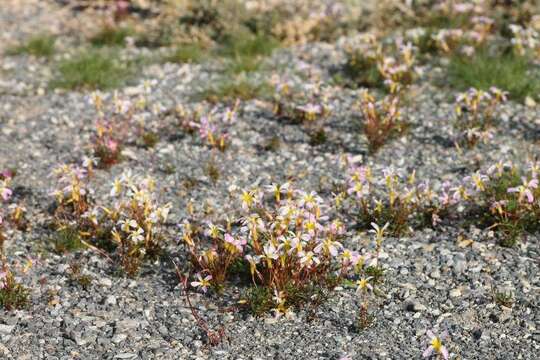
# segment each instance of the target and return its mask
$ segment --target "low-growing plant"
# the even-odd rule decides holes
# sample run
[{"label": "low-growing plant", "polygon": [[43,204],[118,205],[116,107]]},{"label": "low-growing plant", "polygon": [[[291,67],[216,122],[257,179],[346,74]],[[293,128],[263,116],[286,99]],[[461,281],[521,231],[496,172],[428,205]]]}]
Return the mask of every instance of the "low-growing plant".
[{"label": "low-growing plant", "polygon": [[134,276],[145,258],[157,256],[161,250],[163,239],[163,227],[167,219],[171,206],[167,204],[160,206],[155,191],[155,181],[150,177],[133,176],[128,170],[114,180],[110,196],[116,201],[111,205],[95,204],[88,182],[88,169],[82,169],[76,166],[64,165],[55,171],[61,189],[53,192],[57,200],[57,207],[55,213],[55,224],[59,230],[55,238],[55,243],[59,251],[75,250],[82,244],[113,260],[107,253],[113,251],[113,256],[118,260],[126,274]]},{"label": "low-growing plant", "polygon": [[320,122],[330,115],[330,108],[327,104],[327,99],[322,93],[320,84],[309,84],[304,87],[307,89],[295,89],[286,82],[277,84],[275,93],[273,99],[273,113],[280,118],[295,124],[303,124],[308,126],[309,130],[316,130],[320,129]]},{"label": "low-growing plant", "polygon": [[501,306],[510,307],[514,304],[514,298],[512,292],[502,291],[496,291],[494,294],[494,299],[495,303]]},{"label": "low-growing plant", "polygon": [[400,96],[390,95],[377,102],[366,90],[362,94],[361,110],[363,115],[364,121],[363,131],[368,141],[369,149],[370,152],[375,152],[390,139],[403,133],[406,128],[406,124],[402,118],[400,107]]},{"label": "low-growing plant", "polygon": [[38,57],[43,57],[47,58],[52,56],[55,51],[55,37],[48,35],[36,35],[38,36],[31,37],[26,43],[9,48],[6,52],[9,55],[16,55],[27,54],[32,55]]},{"label": "low-growing plant", "polygon": [[149,177],[132,176],[130,172],[124,172],[120,177],[115,179],[110,195],[117,200],[112,207],[101,207],[105,213],[105,217],[100,222],[110,223],[112,241],[116,244],[119,258],[124,271],[130,276],[136,275],[144,258],[158,255],[163,243],[163,226],[167,220],[171,205],[167,204],[160,206],[157,201],[155,191],[155,181]]},{"label": "low-growing plant", "polygon": [[191,284],[205,291],[210,288],[221,291],[231,275],[231,268],[240,258],[248,263],[252,289],[246,292],[244,300],[249,308],[257,314],[271,310],[278,316],[288,316],[293,308],[322,301],[323,296],[336,285],[338,280],[363,269],[365,258],[356,252],[345,249],[340,241],[344,232],[343,224],[336,220],[330,222],[321,212],[323,208],[322,200],[314,192],[308,193],[294,191],[289,183],[281,185],[275,184],[268,187],[266,191],[256,189],[244,191],[241,196],[242,206],[246,214],[240,220],[241,228],[233,228],[233,222],[227,222],[223,227],[210,223],[204,232],[189,222],[183,224],[183,238],[191,255],[192,263],[199,272],[198,280]]},{"label": "low-growing plant", "polygon": [[73,226],[67,225],[59,229],[58,229],[54,235],[52,240],[54,244],[55,252],[62,253],[74,251],[84,248],[79,232],[77,228]]},{"label": "low-growing plant", "polygon": [[125,27],[121,27],[114,25],[104,25],[97,33],[90,37],[89,42],[94,46],[100,47],[109,46],[122,46],[126,45],[126,39],[130,36],[135,35],[132,29]]},{"label": "low-growing plant", "polygon": [[88,179],[89,173],[86,168],[75,165],[70,165],[64,164],[54,169],[52,175],[57,178],[58,188],[53,191],[51,195],[55,196],[56,202],[55,217],[59,223],[66,224],[80,221],[82,217],[92,206],[92,192],[88,185]]},{"label": "low-growing plant", "polygon": [[170,55],[165,57],[165,61],[169,62],[182,64],[185,63],[197,63],[204,59],[206,54],[205,50],[199,45],[194,43],[192,44],[184,44],[177,46],[173,53]]},{"label": "low-growing plant", "polygon": [[[151,115],[146,96],[150,91],[150,84],[144,83],[142,93],[135,99],[121,98],[115,93],[112,103],[104,101],[102,94],[96,92],[91,95],[91,100],[95,107],[98,114],[95,127],[95,133],[92,139],[91,148],[92,152],[91,156],[85,158],[86,167],[96,165],[102,168],[108,168],[122,160],[122,151],[126,143],[130,142],[136,142],[145,147],[150,148],[156,145],[159,140],[159,122],[149,122],[144,119]],[[152,112],[158,115],[160,106],[159,104],[154,104],[156,108]]]},{"label": "low-growing plant", "polygon": [[456,117],[456,127],[459,132],[459,139],[455,142],[460,143],[464,143],[469,147],[473,147],[480,141],[486,142],[491,137],[492,133],[493,118],[498,105],[506,101],[507,93],[500,90],[492,86],[488,91],[484,91],[471,88],[466,92],[457,96],[455,109]]},{"label": "low-growing plant", "polygon": [[237,100],[232,107],[228,107],[224,109],[220,106],[216,106],[206,113],[199,109],[193,111],[189,111],[180,106],[176,110],[180,120],[180,125],[184,131],[192,134],[197,133],[202,141],[210,147],[224,152],[229,144],[229,130],[232,125],[236,121],[238,109],[240,102]]},{"label": "low-growing plant", "polygon": [[410,42],[405,44],[399,41],[395,42],[391,47],[386,48],[377,43],[377,39],[372,36],[368,36],[363,47],[351,49],[347,49],[347,60],[343,69],[345,74],[352,82],[357,87],[370,87],[385,89],[392,94],[396,94],[409,86],[413,83],[417,76],[418,71],[414,65],[416,60],[415,57],[416,48]]},{"label": "low-growing plant", "polygon": [[298,90],[286,83],[278,83],[276,87],[276,93],[273,100],[273,112],[278,119],[301,125],[307,133],[310,139],[310,144],[313,146],[321,145],[327,141],[327,134],[324,128],[324,122],[331,113],[327,98],[323,93],[320,84],[307,84],[304,89]]},{"label": "low-growing plant", "polygon": [[77,89],[108,89],[115,88],[125,83],[132,74],[130,61],[121,61],[114,53],[94,50],[90,50],[77,55],[73,58],[61,61],[58,66],[57,73],[57,78],[53,79],[50,85],[54,88]]},{"label": "low-growing plant", "polygon": [[499,165],[489,169],[487,175],[478,174],[465,179],[474,182],[478,192],[477,198],[475,202],[479,207],[478,212],[482,214],[481,220],[486,226],[498,230],[503,236],[501,246],[514,246],[526,231],[531,232],[539,229],[536,220],[540,214],[540,207],[536,201],[540,196],[540,189],[538,185],[538,168],[534,166],[526,173],[513,166],[506,166]]},{"label": "low-growing plant", "polygon": [[0,268],[0,307],[8,311],[23,308],[27,306],[29,299],[29,291],[21,284],[17,280],[6,261],[2,259],[2,264]]},{"label": "low-growing plant", "polygon": [[265,83],[256,83],[245,78],[241,77],[242,78],[227,78],[208,88],[202,91],[195,96],[195,100],[205,100],[213,103],[222,102],[227,102],[232,103],[238,100],[246,101],[253,99],[270,98],[271,89],[269,85]]},{"label": "low-growing plant", "polygon": [[[383,170],[382,176],[375,178],[370,167],[350,164],[346,190],[336,196],[336,202],[338,206],[350,206],[358,218],[359,225],[368,228],[372,223],[381,224],[388,224],[388,232],[394,236],[401,236],[409,232],[411,228],[428,226],[435,227],[441,220],[441,216],[447,215],[452,207],[466,194],[466,190],[459,187],[450,188],[450,184],[444,183],[438,193],[433,191],[427,182],[417,183],[414,170],[410,176],[405,176],[395,169],[389,168]],[[376,269],[371,269],[371,275],[377,280]]]}]

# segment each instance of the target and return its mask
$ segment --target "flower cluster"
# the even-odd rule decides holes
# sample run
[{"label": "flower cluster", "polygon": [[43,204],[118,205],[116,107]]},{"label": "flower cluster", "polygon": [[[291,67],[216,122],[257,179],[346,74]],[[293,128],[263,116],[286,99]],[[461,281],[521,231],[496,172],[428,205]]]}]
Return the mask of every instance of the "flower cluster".
[{"label": "flower cluster", "polygon": [[465,179],[473,182],[477,190],[475,202],[480,207],[485,209],[484,216],[485,225],[499,230],[504,236],[500,243],[509,246],[515,244],[524,231],[534,231],[538,229],[537,219],[540,214],[540,189],[538,185],[538,174],[540,169],[537,164],[533,164],[525,171],[511,164],[499,163],[489,168],[484,174],[477,174],[475,178]]},{"label": "flower cluster", "polygon": [[459,138],[463,140],[470,148],[480,141],[486,142],[492,137],[492,128],[491,128],[493,117],[498,105],[506,101],[508,93],[492,86],[489,91],[484,91],[473,88],[457,96],[455,108],[456,120],[456,126],[459,132]]},{"label": "flower cluster", "polygon": [[301,89],[296,89],[287,82],[279,82],[276,85],[276,89],[274,97],[274,106],[273,110],[275,115],[281,118],[286,119],[294,123],[305,124],[312,124],[319,119],[323,119],[329,115],[330,111],[327,97],[321,87],[321,83],[307,84]]},{"label": "flower cluster", "polygon": [[155,194],[155,181],[150,177],[134,176],[127,170],[119,177],[115,179],[110,194],[114,201],[111,207],[101,207],[106,217],[101,219],[102,222],[108,220],[110,224],[112,239],[117,248],[122,265],[127,274],[132,275],[136,274],[141,262],[146,255],[155,255],[161,246],[163,226],[167,221],[172,204],[160,205]]},{"label": "flower cluster", "polygon": [[[240,226],[233,227],[231,222],[222,227],[208,223],[206,231],[196,230],[196,226],[188,222],[183,224],[183,238],[191,254],[193,263],[200,272],[196,281],[191,285],[199,287],[204,291],[210,286],[219,289],[228,278],[232,264],[246,264],[251,281],[255,287],[262,286],[271,298],[267,299],[269,306],[277,314],[288,314],[290,307],[300,303],[299,293],[312,291],[316,287],[331,287],[332,279],[339,278],[361,271],[366,263],[376,262],[375,256],[346,249],[342,243],[345,230],[343,224],[338,220],[331,220],[324,212],[326,208],[321,198],[314,192],[305,192],[293,189],[289,183],[271,185],[264,189],[247,190],[242,193],[241,200],[244,215],[235,223]],[[206,239],[210,241],[210,247],[201,248]]]},{"label": "flower cluster", "polygon": [[55,214],[58,220],[77,221],[81,219],[82,215],[88,211],[91,207],[92,199],[92,191],[88,185],[89,175],[89,169],[92,169],[93,162],[85,162],[82,166],[65,164],[53,169],[52,176],[56,177],[58,188],[52,191],[51,195],[55,197],[57,206]]},{"label": "flower cluster", "polygon": [[400,108],[400,97],[393,95],[386,96],[382,100],[376,101],[374,97],[365,89],[361,95],[361,110],[363,115],[364,121],[363,131],[368,141],[370,151],[374,152],[380,148],[388,139],[400,134],[405,130],[405,123],[402,119]]},{"label": "flower cluster", "polygon": [[522,26],[515,24],[510,24],[509,28],[513,36],[511,42],[517,54],[524,56],[529,51],[533,51],[540,52],[540,34],[534,29],[530,27],[525,28]]},{"label": "flower cluster", "polygon": [[390,93],[396,94],[403,90],[413,83],[416,78],[420,73],[420,69],[415,66],[415,55],[417,48],[410,42],[404,42],[403,39],[399,38],[389,46],[384,46],[379,43],[376,37],[372,35],[368,35],[363,38],[363,42],[359,45],[352,48],[347,48],[347,61],[345,65],[345,72],[352,77],[358,86],[369,87],[379,87],[384,84],[388,87]]},{"label": "flower cluster", "polygon": [[414,171],[410,176],[405,176],[404,173],[392,168],[387,168],[382,171],[382,176],[378,177],[373,176],[372,169],[367,166],[358,166],[350,163],[346,194],[338,195],[336,199],[340,207],[344,199],[348,201],[342,205],[350,204],[359,211],[360,218],[366,225],[372,222],[379,223],[390,223],[389,231],[394,235],[398,236],[408,232],[414,224],[436,226],[441,220],[441,215],[446,213],[449,207],[455,205],[460,198],[463,190],[458,187],[452,188],[449,183],[444,183],[439,192],[435,192],[428,182],[417,183]]},{"label": "flower cluster", "polygon": [[531,165],[526,172],[510,164],[497,163],[482,172],[478,171],[454,183],[446,182],[432,186],[426,181],[417,183],[415,173],[405,176],[403,171],[389,168],[382,170],[382,176],[374,176],[371,168],[367,166],[360,166],[350,163],[346,191],[336,195],[336,205],[340,207],[347,206],[358,212],[358,216],[366,227],[372,222],[379,223],[389,223],[389,232],[394,235],[404,234],[414,227],[436,226],[446,218],[462,215],[471,219],[476,218],[479,226],[489,227],[501,230],[504,244],[514,244],[518,236],[525,231],[534,231],[537,227],[535,220],[540,214],[540,189],[538,182],[538,173],[540,169],[536,164]]},{"label": "flower cluster", "polygon": [[235,121],[238,115],[238,108],[241,103],[237,100],[233,106],[224,109],[218,106],[215,107],[206,113],[200,107],[193,110],[189,110],[179,104],[176,109],[176,113],[180,120],[180,126],[186,131],[192,133],[197,132],[202,142],[213,148],[223,151],[227,148],[229,140],[229,134],[230,128]]},{"label": "flower cluster", "polygon": [[98,116],[95,125],[95,135],[92,144],[92,156],[100,167],[109,167],[120,161],[123,146],[130,139],[136,140],[146,147],[152,147],[158,139],[158,122],[147,121],[153,116],[160,114],[163,110],[161,105],[157,102],[150,108],[147,96],[151,91],[151,82],[146,82],[133,92],[139,95],[133,99],[127,96],[120,96],[116,91],[110,100],[97,91],[91,95],[90,101],[96,109]]},{"label": "flower cluster", "polygon": [[155,195],[155,182],[151,177],[133,176],[129,170],[114,180],[109,196],[113,199],[113,204],[105,206],[95,203],[93,196],[94,192],[89,185],[89,168],[75,165],[64,165],[54,170],[54,174],[58,179],[59,188],[51,193],[56,197],[57,207],[55,214],[56,222],[59,230],[72,229],[78,237],[88,239],[87,246],[96,249],[91,243],[95,243],[99,247],[105,243],[110,243],[112,247],[118,249],[117,253],[126,272],[130,275],[134,275],[146,254],[154,255],[160,248],[162,227],[166,222],[171,208],[170,204],[160,206]]},{"label": "flower cluster", "polygon": [[0,253],[4,252],[3,251],[3,244],[5,240],[5,236],[3,230],[4,226],[5,226],[4,222],[3,211],[4,204],[10,199],[12,195],[12,191],[9,186],[11,178],[6,170],[1,173],[3,177],[0,177]]},{"label": "flower cluster", "polygon": [[19,281],[15,276],[8,263],[2,258],[0,261],[0,307],[8,311],[14,309],[19,309],[25,306],[28,301],[28,291],[25,287],[21,285]]},{"label": "flower cluster", "polygon": [[404,43],[401,41],[397,41],[395,46],[398,55],[397,57],[387,56],[379,56],[378,67],[380,74],[385,79],[385,83],[392,95],[398,93],[413,83],[420,71],[419,69],[415,67],[415,53],[417,50],[410,42]]}]

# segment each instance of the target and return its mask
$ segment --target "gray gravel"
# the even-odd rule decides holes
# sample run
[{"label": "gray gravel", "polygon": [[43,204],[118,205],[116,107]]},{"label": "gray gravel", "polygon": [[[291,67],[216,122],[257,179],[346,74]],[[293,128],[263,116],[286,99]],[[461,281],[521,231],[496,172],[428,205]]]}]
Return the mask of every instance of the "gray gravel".
[{"label": "gray gravel", "polygon": [[[0,58],[0,169],[15,167],[14,198],[26,205],[32,225],[28,232],[10,231],[5,248],[11,262],[24,262],[28,255],[36,259],[34,267],[20,280],[31,289],[31,304],[27,309],[9,312],[0,309],[0,358],[12,359],[337,359],[347,354],[354,359],[419,359],[427,343],[426,330],[448,331],[451,359],[537,359],[540,352],[540,310],[539,235],[531,234],[513,249],[501,248],[492,232],[474,228],[444,227],[419,231],[405,238],[385,238],[382,265],[386,270],[379,295],[372,305],[373,325],[361,331],[354,327],[360,303],[354,289],[341,286],[313,315],[301,309],[293,319],[256,318],[240,311],[224,311],[234,305],[239,288],[228,291],[225,297],[190,293],[192,303],[214,330],[223,325],[226,336],[220,345],[211,348],[204,333],[196,325],[168,258],[147,264],[135,280],[119,276],[107,259],[89,250],[62,255],[51,252],[50,231],[47,227],[53,182],[48,174],[58,163],[79,161],[92,135],[95,111],[88,101],[89,93],[53,91],[45,85],[53,76],[54,60],[44,61],[23,55]],[[281,122],[273,116],[267,105],[257,100],[242,102],[238,121],[230,128],[231,146],[223,153],[208,148],[198,137],[183,132],[165,111],[151,118],[165,130],[156,148],[148,149],[132,144],[126,147],[127,159],[108,171],[99,170],[92,184],[98,198],[107,195],[112,179],[126,169],[154,175],[163,191],[163,200],[173,202],[173,220],[168,229],[167,254],[183,266],[188,262],[175,223],[187,217],[186,206],[192,200],[197,210],[212,207],[209,218],[220,218],[234,209],[234,189],[294,179],[296,187],[316,191],[329,200],[335,187],[345,180],[341,159],[351,155],[378,170],[389,166],[417,172],[417,177],[436,182],[458,179],[501,160],[521,164],[540,155],[540,108],[509,102],[500,108],[498,129],[491,143],[459,153],[452,144],[453,93],[422,80],[412,87],[411,101],[406,113],[412,129],[404,136],[389,143],[373,156],[367,153],[367,143],[360,130],[360,114],[355,108],[359,92],[330,86],[333,68],[343,62],[343,39],[335,44],[314,44],[276,51],[267,62],[297,86],[321,80],[333,109],[324,126],[329,140],[318,146],[310,145],[309,130],[302,126]],[[179,103],[194,107],[191,98],[201,87],[220,79],[219,68],[212,63],[197,65],[154,64],[145,66],[132,85],[119,90],[122,94],[133,97],[142,81],[156,79],[150,100],[172,110]],[[21,30],[6,20],[14,14],[1,7],[0,22],[7,30],[3,37],[22,38],[31,21],[32,12],[21,15]],[[357,232],[350,221],[347,246],[370,246],[366,232]],[[76,261],[92,281],[86,289],[72,279],[69,264]],[[494,303],[494,292],[512,292],[515,304],[508,308]],[[219,169],[219,180],[212,182],[206,169],[210,161]],[[272,151],[264,147],[275,136],[281,145]],[[274,70],[254,76],[267,79]],[[460,238],[474,240],[465,247]]]}]

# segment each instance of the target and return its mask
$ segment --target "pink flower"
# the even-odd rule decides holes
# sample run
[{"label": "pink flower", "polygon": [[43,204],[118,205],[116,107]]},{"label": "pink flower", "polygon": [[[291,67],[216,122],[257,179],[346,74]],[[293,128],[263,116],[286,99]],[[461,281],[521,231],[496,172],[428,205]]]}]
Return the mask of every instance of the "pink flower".
[{"label": "pink flower", "polygon": [[235,238],[231,235],[227,233],[224,237],[224,241],[233,245],[238,251],[242,253],[244,248],[244,247],[247,243],[246,239],[233,239]]},{"label": "pink flower", "polygon": [[538,186],[538,180],[535,178],[531,179],[533,180],[527,181],[524,177],[523,181],[523,185],[516,187],[508,188],[507,191],[509,193],[519,193],[519,198],[520,202],[525,196],[530,204],[534,201],[534,195],[532,190],[537,188]]},{"label": "pink flower", "polygon": [[11,198],[12,194],[12,190],[6,187],[2,187],[4,188],[0,188],[0,197],[5,201],[9,200]]},{"label": "pink flower", "polygon": [[110,139],[109,138],[106,142],[106,147],[112,152],[116,152],[118,148],[118,142],[114,140]]},{"label": "pink flower", "polygon": [[12,171],[8,169],[3,169],[5,170],[0,171],[0,179],[8,179],[13,177],[13,173]]}]

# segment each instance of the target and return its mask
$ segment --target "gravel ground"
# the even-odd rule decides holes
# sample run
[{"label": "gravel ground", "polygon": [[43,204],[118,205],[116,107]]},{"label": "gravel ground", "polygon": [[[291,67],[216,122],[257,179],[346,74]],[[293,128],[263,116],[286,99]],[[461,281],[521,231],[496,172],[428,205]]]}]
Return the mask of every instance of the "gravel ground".
[{"label": "gravel ground", "polygon": [[[537,359],[540,352],[540,264],[539,235],[533,233],[511,250],[499,246],[493,232],[449,225],[417,232],[407,237],[385,239],[382,264],[385,269],[384,281],[372,310],[375,319],[370,327],[359,331],[354,325],[360,303],[353,288],[341,287],[313,315],[302,309],[291,319],[257,318],[233,309],[235,288],[221,300],[214,295],[190,294],[192,303],[213,329],[223,325],[226,339],[216,347],[209,346],[203,332],[197,327],[168,259],[145,265],[139,276],[132,280],[118,275],[107,259],[89,250],[60,255],[51,251],[48,223],[53,182],[49,175],[55,164],[80,160],[91,138],[96,114],[86,92],[49,90],[47,83],[54,75],[54,59],[47,61],[23,55],[0,58],[0,169],[15,167],[14,198],[27,207],[32,228],[27,232],[11,231],[5,248],[11,261],[23,263],[28,255],[37,258],[35,266],[22,280],[31,290],[31,304],[27,309],[9,312],[0,311],[0,357],[10,359],[337,359],[346,354],[355,359],[419,359],[426,344],[426,330],[433,328],[450,333],[447,346],[454,359]],[[93,182],[97,197],[106,197],[113,178],[129,168],[136,173],[151,173],[163,190],[163,199],[173,203],[173,224],[187,217],[186,206],[190,200],[198,207],[211,207],[216,218],[233,208],[234,189],[294,179],[296,187],[318,192],[328,199],[337,183],[344,181],[342,159],[350,155],[378,170],[391,166],[409,171],[416,169],[418,177],[435,183],[457,179],[502,160],[521,164],[540,155],[540,108],[509,102],[501,107],[497,132],[491,142],[460,153],[453,145],[451,123],[454,92],[433,85],[427,77],[411,88],[411,100],[406,110],[411,127],[406,135],[389,143],[374,155],[368,155],[366,139],[360,134],[360,114],[355,108],[359,92],[331,86],[332,70],[343,62],[343,39],[335,44],[315,44],[277,50],[267,61],[271,68],[280,69],[282,76],[299,85],[320,80],[333,108],[330,116],[323,125],[329,139],[318,147],[310,145],[309,129],[277,120],[264,102],[254,100],[241,103],[239,117],[230,130],[231,145],[224,153],[212,151],[198,138],[173,127],[174,121],[164,110],[155,117],[166,130],[157,145],[151,149],[128,144],[125,153],[127,159],[108,171],[99,170]],[[210,62],[199,65],[151,64],[145,66],[133,83],[119,90],[122,95],[135,97],[143,81],[156,79],[150,99],[170,110],[180,103],[190,105],[192,96],[204,86],[218,80],[220,69]],[[17,10],[18,3],[0,7],[1,34],[6,42],[25,37],[38,23],[51,30],[61,28],[62,9],[26,1],[26,11]],[[170,236],[167,252],[180,263],[187,263],[175,224],[166,229]],[[69,264],[76,261],[93,281],[86,289],[72,279]],[[512,291],[515,303],[509,308],[494,302],[495,291]],[[350,230],[347,245],[368,246],[368,234]],[[219,180],[213,181],[206,170],[210,162],[219,170]],[[281,145],[275,150],[264,145],[276,137]],[[435,65],[426,70],[432,77],[443,71]],[[127,49],[125,55],[146,53],[150,50]],[[71,41],[60,36],[60,47]],[[269,77],[273,70],[256,76]]]}]

